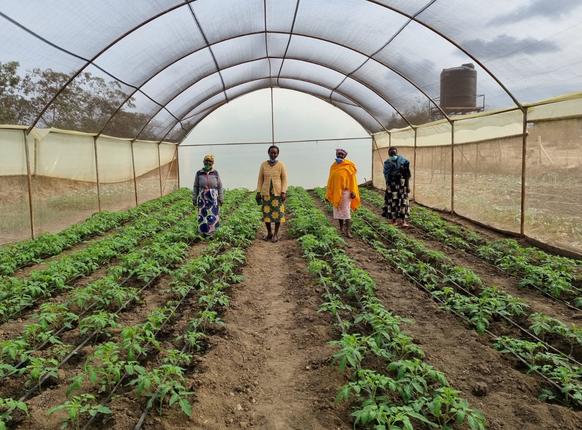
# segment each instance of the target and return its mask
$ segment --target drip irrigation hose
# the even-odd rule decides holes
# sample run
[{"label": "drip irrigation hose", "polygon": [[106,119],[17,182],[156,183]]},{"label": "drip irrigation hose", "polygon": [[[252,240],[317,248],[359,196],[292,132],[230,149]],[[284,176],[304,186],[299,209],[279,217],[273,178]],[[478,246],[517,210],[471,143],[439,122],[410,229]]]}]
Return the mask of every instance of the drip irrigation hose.
[{"label": "drip irrigation hose", "polygon": [[[523,333],[536,341],[541,343],[549,349],[567,359],[578,366],[582,366],[582,364],[573,357],[561,351],[543,340],[507,316],[500,314],[495,314],[516,328]],[[377,227],[373,226],[368,220],[361,218],[364,223],[374,230],[379,237],[384,240],[389,242],[393,246],[394,242],[382,234]],[[478,298],[478,296],[459,284],[455,281],[450,280],[448,281],[467,295],[474,298]],[[437,273],[443,277],[447,275],[439,269],[431,265],[431,266]],[[420,258],[415,255],[414,257],[418,262],[423,262]]]},{"label": "drip irrigation hose", "polygon": [[[560,392],[563,392],[563,387],[542,373],[534,367],[526,360],[514,351],[509,349],[509,352],[529,369],[534,372],[549,384]],[[445,303],[433,295],[431,290],[426,287],[419,281],[408,273],[398,264],[394,262],[390,262],[395,265],[398,270],[398,272],[404,275],[416,285],[426,292],[434,300],[442,305]],[[451,312],[463,320],[470,326],[472,325],[471,321],[465,316],[452,309],[447,309]],[[501,340],[501,339],[487,328],[483,331],[495,341]],[[566,392],[564,393],[566,397],[576,401],[571,394]],[[377,229],[376,228],[366,221],[367,220],[361,220],[373,229]],[[414,257],[419,261],[421,261],[418,257]],[[564,355],[566,354],[560,353]]]}]

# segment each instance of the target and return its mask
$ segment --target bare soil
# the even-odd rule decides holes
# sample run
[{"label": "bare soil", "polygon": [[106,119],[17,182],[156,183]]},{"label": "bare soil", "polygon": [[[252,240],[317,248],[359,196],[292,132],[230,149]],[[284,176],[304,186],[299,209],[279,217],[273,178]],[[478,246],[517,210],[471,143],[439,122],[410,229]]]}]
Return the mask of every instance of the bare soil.
[{"label": "bare soil", "polygon": [[[480,409],[486,417],[491,430],[510,429],[538,429],[573,430],[582,428],[582,413],[563,406],[541,402],[537,397],[541,387],[539,380],[512,367],[512,362],[493,349],[485,336],[480,336],[461,321],[439,307],[425,292],[409,282],[403,275],[392,270],[388,263],[363,241],[354,238],[350,240],[346,252],[373,277],[377,286],[377,295],[386,308],[398,315],[412,320],[411,324],[406,324],[403,328],[426,353],[426,361],[445,374],[452,386],[459,390],[472,407]],[[337,226],[319,200],[314,199],[332,222]]]},{"label": "bare soil", "polygon": [[350,429],[350,417],[345,405],[337,405],[334,400],[338,388],[345,382],[330,359],[334,350],[326,343],[335,337],[327,317],[317,312],[321,292],[313,283],[306,271],[305,262],[295,241],[289,239],[283,226],[281,240],[275,244],[258,240],[249,248],[247,264],[243,271],[245,282],[233,288],[231,306],[225,316],[225,334],[214,336],[209,352],[202,358],[196,371],[192,376],[192,383],[195,394],[192,419],[188,419],[179,412],[169,411],[163,418],[149,417],[146,429],[201,429],[210,430],[231,428],[286,429]]}]

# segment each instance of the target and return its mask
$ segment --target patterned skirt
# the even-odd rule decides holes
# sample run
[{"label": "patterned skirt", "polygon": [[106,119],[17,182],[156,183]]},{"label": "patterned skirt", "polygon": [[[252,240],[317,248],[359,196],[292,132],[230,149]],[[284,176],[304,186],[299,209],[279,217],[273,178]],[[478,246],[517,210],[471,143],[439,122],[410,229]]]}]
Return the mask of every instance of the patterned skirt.
[{"label": "patterned skirt", "polygon": [[216,189],[208,189],[200,191],[197,199],[198,211],[198,229],[201,234],[211,234],[219,227],[220,217],[219,213],[218,192]]},{"label": "patterned skirt", "polygon": [[269,197],[262,196],[262,221],[265,223],[283,223],[286,221],[285,216],[285,206],[281,196],[275,196],[271,190]]},{"label": "patterned skirt", "polygon": [[333,206],[333,218],[336,219],[347,220],[351,219],[351,202],[350,191],[344,190],[339,204],[337,208]]},{"label": "patterned skirt", "polygon": [[410,210],[408,194],[404,178],[397,182],[388,184],[388,188],[385,193],[385,205],[383,209],[383,215],[389,219],[405,219],[409,217]]}]

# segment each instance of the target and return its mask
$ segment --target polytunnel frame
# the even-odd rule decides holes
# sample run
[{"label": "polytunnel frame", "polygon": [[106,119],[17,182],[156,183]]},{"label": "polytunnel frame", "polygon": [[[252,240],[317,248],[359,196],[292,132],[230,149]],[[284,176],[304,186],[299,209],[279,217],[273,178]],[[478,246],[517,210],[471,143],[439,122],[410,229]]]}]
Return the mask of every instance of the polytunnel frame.
[{"label": "polytunnel frame", "polygon": [[[96,67],[113,78],[125,84],[127,84],[111,74],[93,62],[120,41],[135,31],[162,16],[187,5],[205,41],[206,45],[210,50],[218,72],[220,69],[206,37],[191,6],[196,0],[185,0],[184,3],[177,4],[148,18],[119,36],[108,44],[98,52],[90,59],[85,58],[69,51],[51,42],[4,14],[1,15],[29,33],[58,49],[86,62],[82,67],[67,80],[41,111],[30,126],[28,132],[29,133],[42,117],[48,108],[72,81],[88,66],[92,65]],[[477,63],[507,94],[519,108],[523,111],[523,106],[495,74],[490,71],[479,59],[464,48],[453,39],[426,23],[418,19],[417,16],[430,7],[436,0],[430,1],[414,15],[409,14],[392,6],[387,5],[374,0],[362,0],[381,7],[408,18],[410,20],[383,46],[382,50],[401,32],[406,25],[413,21],[424,27],[436,35],[451,44]],[[291,29],[289,33],[289,39],[286,50],[287,51],[291,39],[294,34],[293,29],[299,8],[300,0],[297,0]],[[265,23],[265,32],[267,32],[266,23],[266,0],[263,0]],[[365,55],[366,59],[364,63],[372,59],[377,52],[370,55]],[[128,87],[136,88],[133,84]],[[158,103],[152,99],[153,103]]]},{"label": "polytunnel frame", "polygon": [[[210,44],[191,6],[197,0],[185,0],[184,3],[174,5],[148,18],[119,36],[109,43],[90,59],[85,58],[67,50],[49,41],[11,18],[0,12],[3,17],[27,32],[38,38],[51,46],[85,62],[79,70],[70,76],[66,83],[58,90],[43,108],[29,127],[25,132],[25,138],[29,134],[50,106],[56,99],[81,72],[90,65],[95,67],[114,79],[135,90],[132,94],[139,92],[155,104],[161,107],[156,114],[165,109],[176,122],[161,140],[157,142],[159,155],[159,146],[165,138],[178,124],[187,134],[192,130],[185,130],[182,122],[199,104],[190,109],[186,115],[179,119],[167,109],[167,105],[171,100],[162,105],[141,90],[145,82],[137,86],[128,84],[93,62],[130,34],[158,18],[164,15],[187,5],[199,30],[205,40],[205,45],[202,49],[207,48],[212,56],[216,68],[221,80],[225,97],[224,101],[208,108],[210,111],[194,124],[192,128],[216,109],[229,101],[226,86],[221,73],[221,69],[211,48],[218,42]],[[385,48],[410,22],[415,22],[449,43],[473,60],[497,83],[516,105],[516,110],[521,110],[523,117],[522,144],[521,205],[520,228],[520,234],[524,236],[526,159],[527,133],[527,106],[522,105],[497,76],[474,55],[464,48],[452,38],[416,17],[430,7],[436,0],[431,0],[413,16],[393,6],[387,5],[374,0],[364,0],[367,2],[381,7],[410,19],[389,40],[380,50]],[[374,58],[378,51],[369,55],[361,53],[366,58],[364,62],[354,70],[347,74],[330,67],[339,73],[344,75],[344,79],[332,90],[329,97],[331,104],[341,109],[341,107],[334,104],[332,99],[333,95],[338,89],[348,77],[352,79],[351,75],[361,68],[368,60],[373,60],[400,76],[410,83],[441,111],[451,127],[451,212],[454,212],[454,127],[456,119],[451,119],[445,114],[437,103],[407,76]],[[263,1],[264,8],[265,32],[251,32],[234,36],[222,41],[251,35],[264,33],[266,40],[269,33],[289,34],[286,48],[277,77],[278,83],[289,46],[293,35],[313,38],[335,44],[357,52],[353,47],[315,36],[294,33],[294,26],[300,4],[300,0],[296,4],[291,29],[288,33],[271,31],[267,30],[266,0]],[[416,171],[417,126],[410,123],[385,97],[381,96],[405,121],[414,132],[414,171]],[[131,141],[132,151],[132,161],[134,172],[134,185],[136,188],[135,175],[135,166],[133,158],[133,142],[138,139],[141,132]],[[108,124],[113,117],[123,106],[131,96],[129,96],[111,116],[107,121]],[[379,149],[372,134],[372,142],[379,154]],[[272,98],[272,72],[269,77]],[[382,126],[387,133],[391,143],[391,132]],[[270,58],[267,48],[267,59],[271,69]],[[368,115],[373,116],[368,110],[360,106]],[[149,77],[146,82],[159,73],[159,71]],[[27,154],[29,149],[25,143]],[[95,147],[95,155],[97,159],[97,151]],[[28,161],[26,168],[30,169]],[[137,189],[135,193],[137,201]],[[347,115],[353,116],[346,111]],[[100,130],[99,135],[104,131]],[[163,70],[170,65],[166,65]],[[298,61],[307,61],[303,59]]]}]

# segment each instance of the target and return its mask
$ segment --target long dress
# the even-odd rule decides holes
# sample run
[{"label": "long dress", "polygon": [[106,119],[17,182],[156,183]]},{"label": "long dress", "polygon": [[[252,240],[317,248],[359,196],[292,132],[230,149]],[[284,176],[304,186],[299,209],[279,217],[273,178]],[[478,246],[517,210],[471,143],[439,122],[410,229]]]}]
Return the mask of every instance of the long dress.
[{"label": "long dress", "polygon": [[220,221],[218,195],[218,190],[214,189],[203,189],[199,192],[197,201],[199,232],[203,234],[211,234],[219,227]]},{"label": "long dress", "polygon": [[403,220],[408,218],[410,211],[408,191],[408,179],[410,176],[409,162],[403,156],[398,156],[396,160],[387,159],[384,164],[384,174],[386,182],[385,203],[383,210],[383,215],[389,219],[394,220],[400,219]]},{"label": "long dress", "polygon": [[224,196],[224,191],[220,177],[216,170],[212,170],[208,172],[201,170],[196,173],[192,196],[193,202],[198,207],[198,229],[201,234],[211,234],[220,226],[220,209]]}]

